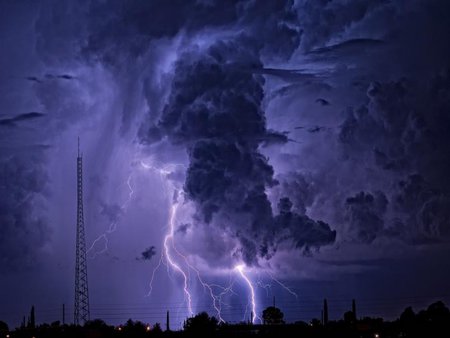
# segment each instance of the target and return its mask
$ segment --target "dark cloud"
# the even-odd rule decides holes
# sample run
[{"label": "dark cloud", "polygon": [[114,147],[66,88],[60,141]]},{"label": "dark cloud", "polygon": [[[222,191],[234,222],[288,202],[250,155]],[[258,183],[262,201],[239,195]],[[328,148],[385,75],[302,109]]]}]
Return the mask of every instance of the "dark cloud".
[{"label": "dark cloud", "polygon": [[72,80],[76,78],[75,76],[67,74],[56,74],[46,73],[44,77],[44,78],[41,79],[35,76],[31,76],[25,77],[26,80],[40,84],[44,83],[44,80],[56,80],[60,79],[65,80]]},{"label": "dark cloud", "polygon": [[25,113],[14,117],[13,120],[16,121],[20,121],[34,119],[45,116],[45,114],[38,112],[28,112],[30,113]]},{"label": "dark cloud", "polygon": [[347,221],[350,228],[350,233],[354,234],[355,238],[359,241],[370,243],[384,230],[384,216],[387,209],[388,201],[385,195],[381,192],[375,192],[374,194],[363,192],[358,192],[360,193],[346,199],[347,213]]},{"label": "dark cloud", "polygon": [[[161,0],[140,2],[130,1],[111,1],[107,3],[95,2],[90,4],[88,13],[89,32],[86,42],[83,46],[83,53],[96,59],[100,59],[107,64],[126,64],[127,57],[135,57],[147,52],[150,42],[158,39],[171,38],[182,31],[188,34],[209,27],[219,27],[230,24],[236,20],[238,15],[237,1],[224,2],[220,1],[205,2],[201,1],[188,1],[178,0],[170,3]],[[113,15],[105,15],[105,13],[113,13]]]},{"label": "dark cloud", "polygon": [[330,105],[330,102],[325,99],[321,98],[318,98],[314,101],[317,103],[318,103],[323,106],[327,106]]},{"label": "dark cloud", "polygon": [[[320,248],[320,247],[334,242],[336,238],[336,231],[331,231],[329,225],[321,221],[315,221],[303,214],[297,214],[291,211],[293,205],[289,198],[285,197],[280,199],[278,204],[279,214],[274,219],[277,233],[276,236],[281,236],[281,238],[292,241],[296,248],[301,249],[309,255],[311,248]],[[287,229],[286,233],[283,232]]]},{"label": "dark cloud", "polygon": [[188,230],[191,226],[191,224],[187,223],[182,224],[178,225],[176,232],[177,230],[177,234],[178,233],[186,234]]},{"label": "dark cloud", "polygon": [[43,194],[48,184],[48,178],[38,156],[34,155],[28,158],[13,157],[1,160],[0,165],[0,258],[0,267],[4,269],[21,270],[29,267],[36,262],[39,252],[50,238],[50,230],[45,217],[46,208],[45,199]]},{"label": "dark cloud", "polygon": [[319,59],[325,59],[329,60],[334,59],[340,59],[351,56],[359,55],[365,52],[369,52],[373,49],[382,47],[384,41],[377,39],[362,38],[360,39],[352,39],[343,41],[329,46],[317,48],[307,53]]},{"label": "dark cloud", "polygon": [[[355,2],[341,1],[335,0],[331,1],[323,0],[320,1],[309,0],[300,2],[298,6],[299,20],[302,24],[301,27],[303,31],[301,46],[304,51],[310,51],[316,48],[320,48],[317,50],[328,51],[328,47],[323,47],[331,38],[343,33],[349,26],[354,25],[365,20],[373,12],[383,7],[387,6],[390,2],[387,0],[366,0]],[[354,44],[371,44],[372,40],[367,38],[352,40],[343,44],[336,44],[334,49],[350,47]]]},{"label": "dark cloud", "polygon": [[34,76],[28,76],[24,78],[29,81],[38,83],[42,83],[42,81],[38,78]]},{"label": "dark cloud", "polygon": [[323,126],[319,126],[315,125],[317,126],[298,126],[293,129],[302,130],[304,130],[310,133],[317,133],[330,130],[334,128]]},{"label": "dark cloud", "polygon": [[302,215],[306,214],[306,209],[313,204],[317,193],[317,189],[312,178],[304,174],[297,172],[290,172],[286,174],[276,176],[276,178],[279,183],[272,191],[275,195],[275,201],[282,200],[282,196],[289,196],[289,202],[292,203],[292,211],[298,214]]},{"label": "dark cloud", "polygon": [[[388,233],[397,235],[401,232],[406,241],[417,242],[449,239],[450,223],[447,217],[450,183],[447,173],[450,168],[449,154],[450,106],[448,99],[450,91],[448,70],[441,74],[424,80],[420,83],[404,79],[383,83],[372,83],[367,90],[368,103],[349,111],[340,131],[339,137],[345,157],[350,161],[365,159],[378,170],[383,170],[392,179],[400,182],[394,187],[385,191],[393,202],[391,216],[386,222],[390,224]],[[353,205],[364,206],[362,210],[358,207],[355,213],[352,207],[352,224],[362,232],[362,238],[366,237],[369,242],[382,229],[384,208],[375,208],[375,197],[368,201],[366,195],[360,195]]]},{"label": "dark cloud", "polygon": [[[86,43],[80,43],[83,47],[83,51],[89,55],[109,63],[124,62],[123,56],[127,55],[135,57],[146,52],[150,42],[159,39],[170,38],[182,32],[188,35],[207,29],[245,31],[250,36],[255,36],[251,43],[257,48],[263,51],[266,56],[283,58],[292,54],[300,43],[301,33],[298,23],[294,1],[265,2],[255,1],[188,1],[178,0],[170,3],[160,0],[142,2],[128,1],[110,1],[106,3],[93,2],[89,6],[88,14],[89,32]],[[114,15],[105,15],[105,13],[114,13]],[[159,14],[154,16],[155,11]],[[152,16],[152,20],[147,19]]]},{"label": "dark cloud", "polygon": [[322,126],[316,126],[314,127],[308,128],[307,131],[311,133],[315,133],[320,132],[326,130],[326,128]]},{"label": "dark cloud", "polygon": [[394,196],[395,208],[401,215],[397,221],[395,229],[403,230],[407,240],[411,242],[421,243],[440,242],[450,240],[450,224],[449,220],[450,214],[450,198],[449,194],[435,188],[425,181],[423,177],[417,174],[413,174],[398,183],[398,191]]},{"label": "dark cloud", "polygon": [[156,254],[156,250],[154,246],[150,246],[141,253],[141,255],[137,260],[147,261],[151,260],[154,255]]},{"label": "dark cloud", "polygon": [[201,53],[194,51],[183,54],[176,65],[175,76],[171,91],[157,127],[175,144],[183,144],[188,148],[189,162],[184,189],[189,199],[193,200],[198,208],[197,216],[200,223],[211,223],[229,233],[239,241],[240,245],[237,254],[248,264],[255,264],[258,255],[269,259],[280,241],[293,241],[294,246],[309,251],[309,247],[317,247],[334,242],[335,234],[326,223],[312,221],[305,215],[300,216],[287,210],[286,215],[274,217],[265,189],[278,183],[273,179],[273,169],[266,158],[259,152],[259,147],[268,141],[286,143],[286,137],[282,134],[268,130],[262,105],[264,80],[262,76],[245,70],[254,67],[258,67],[261,63],[256,49],[248,48],[248,37],[242,36],[233,40],[216,43]]},{"label": "dark cloud", "polygon": [[263,68],[262,70],[256,69],[254,71],[255,73],[259,73],[263,74],[268,75],[282,79],[287,82],[291,82],[295,83],[299,82],[310,83],[315,81],[319,78],[321,74],[315,74],[317,73],[310,70],[306,70],[298,69],[300,70],[286,69]]},{"label": "dark cloud", "polygon": [[301,40],[302,34],[294,1],[288,0],[286,1],[278,1],[274,2],[268,1],[243,1],[238,5],[241,23],[246,27],[246,33],[254,38],[256,44],[261,50],[261,54],[266,57],[284,60],[288,59],[299,45]]},{"label": "dark cloud", "polygon": [[57,75],[58,78],[68,80],[74,79],[75,77],[71,75],[65,74],[61,74],[63,75]]},{"label": "dark cloud", "polygon": [[[337,82],[358,84],[357,91],[364,87],[367,92],[366,98],[349,107],[335,141],[334,134],[336,118],[331,122],[321,115],[318,121],[305,121],[303,138],[312,137],[330,143],[331,150],[337,141],[342,159],[356,166],[363,163],[367,170],[386,172],[387,177],[381,188],[389,203],[382,219],[386,219],[382,230],[360,229],[372,236],[401,228],[393,225],[405,224],[406,211],[394,203],[395,195],[402,195],[396,183],[416,173],[443,195],[448,189],[442,181],[443,174],[449,167],[445,160],[447,120],[448,75],[443,71],[432,81],[426,76],[423,84],[417,84],[414,79],[401,78],[401,72],[412,74],[410,66],[438,59],[446,47],[435,46],[429,53],[435,58],[424,58],[422,52],[413,51],[407,67],[400,66],[394,48],[407,51],[413,34],[422,42],[425,35],[439,30],[448,31],[448,25],[430,26],[430,13],[435,14],[445,8],[439,1],[435,6],[416,3],[408,12],[416,20],[423,9],[427,10],[420,22],[426,34],[417,30],[402,4],[389,1],[366,0],[356,3],[334,0],[330,1],[281,1],[277,2],[243,1],[177,1],[169,3],[162,1],[134,2],[111,1],[107,3],[84,2],[77,6],[68,3],[55,5],[47,11],[40,12],[36,25],[36,49],[45,62],[60,65],[55,56],[60,60],[75,54],[80,62],[107,64],[120,83],[127,83],[123,75],[137,63],[135,75],[143,83],[128,89],[124,84],[125,96],[131,97],[140,85],[152,115],[141,127],[139,137],[142,143],[151,145],[166,139],[187,149],[190,163],[185,175],[179,171],[170,177],[185,181],[186,195],[197,203],[199,219],[204,222],[224,223],[214,219],[238,219],[231,233],[244,241],[255,239],[253,225],[248,230],[241,224],[261,224],[272,232],[275,217],[266,195],[266,190],[287,181],[280,177],[274,180],[274,171],[262,148],[284,145],[294,137],[267,123],[262,101],[288,95],[296,95],[308,85],[328,92],[314,93],[316,105],[327,106],[326,111],[339,107],[336,98]],[[339,182],[348,180],[348,173],[337,170],[335,184],[328,186],[316,182],[327,178],[315,177],[314,197],[283,188],[276,198],[288,197],[293,204],[292,213],[308,215],[308,207],[314,208],[317,198],[332,203],[336,217],[328,217],[328,222],[338,224],[347,216],[352,218],[350,229],[361,227],[369,205],[347,203],[358,190],[373,196],[378,189],[356,169],[354,187],[348,189]],[[149,51],[176,36],[183,40],[179,46],[173,81],[168,92],[156,92],[152,83],[154,55]],[[30,72],[21,74],[47,74],[42,78],[30,76],[29,81],[42,83],[37,90],[48,101],[47,90],[58,83],[44,79],[75,79],[71,70],[55,68],[44,72]],[[317,152],[316,161],[324,168],[328,160],[318,159],[330,154]],[[397,68],[389,80],[376,80],[393,68]],[[68,17],[69,12],[79,19],[61,22],[60,17]],[[276,81],[287,82],[288,86],[270,87]],[[267,248],[264,231],[258,239]],[[123,108],[124,115],[132,105],[127,101]],[[111,219],[116,217],[113,212],[104,211]],[[260,216],[249,217],[256,209]],[[428,117],[425,111],[429,108],[432,112]],[[399,66],[386,67],[389,62]]]},{"label": "dark cloud", "polygon": [[53,74],[47,73],[45,76],[45,78],[50,80],[54,79],[58,79],[69,80],[75,79],[75,76],[67,74]]},{"label": "dark cloud", "polygon": [[31,120],[37,119],[45,116],[45,114],[38,112],[30,112],[28,113],[24,113],[10,118],[0,119],[0,125],[11,126],[15,126],[17,122]]}]

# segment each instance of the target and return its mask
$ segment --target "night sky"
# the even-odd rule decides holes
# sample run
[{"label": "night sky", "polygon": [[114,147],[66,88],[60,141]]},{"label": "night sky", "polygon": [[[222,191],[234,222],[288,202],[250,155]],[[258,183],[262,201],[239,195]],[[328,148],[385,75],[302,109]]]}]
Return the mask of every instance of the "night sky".
[{"label": "night sky", "polygon": [[450,261],[450,3],[445,0],[372,0],[216,1],[212,0],[23,1],[1,0],[0,5],[0,319],[16,327],[34,304],[38,323],[61,320],[62,303],[66,304],[66,321],[73,321],[76,218],[76,174],[77,136],[80,140],[84,166],[84,199],[91,316],[115,324],[131,318],[151,323],[164,321],[168,309],[175,328],[190,314],[181,271],[185,274],[193,313],[205,310],[218,317],[213,298],[224,320],[235,322],[250,318],[251,292],[243,276],[254,286],[257,315],[275,300],[288,321],[319,319],[322,299],[327,297],[331,319],[341,318],[355,297],[359,316],[381,316],[392,320],[411,304],[416,311],[439,298],[449,303]]}]

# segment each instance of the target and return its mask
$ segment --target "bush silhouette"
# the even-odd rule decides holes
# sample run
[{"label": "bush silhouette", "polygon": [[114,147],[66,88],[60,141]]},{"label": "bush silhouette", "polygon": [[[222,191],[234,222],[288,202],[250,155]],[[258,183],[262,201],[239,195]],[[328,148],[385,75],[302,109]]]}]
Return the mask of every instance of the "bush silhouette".
[{"label": "bush silhouette", "polygon": [[217,319],[213,316],[211,317],[205,312],[201,312],[195,316],[187,319],[184,325],[184,330],[188,332],[209,332],[209,333],[213,332],[217,329],[218,323]]}]

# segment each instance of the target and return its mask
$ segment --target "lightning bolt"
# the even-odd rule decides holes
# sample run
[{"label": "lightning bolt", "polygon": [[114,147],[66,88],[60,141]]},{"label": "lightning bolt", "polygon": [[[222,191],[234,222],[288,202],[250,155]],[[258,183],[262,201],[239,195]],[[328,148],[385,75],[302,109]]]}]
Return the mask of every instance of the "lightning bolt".
[{"label": "lightning bolt", "polygon": [[257,282],[257,286],[258,286],[263,289],[265,290],[267,298],[269,295],[269,291],[271,291],[272,285],[270,284],[265,284],[260,278]]},{"label": "lightning bolt", "polygon": [[244,264],[240,264],[236,266],[235,265],[235,270],[237,270],[240,275],[244,281],[245,281],[250,291],[250,299],[253,317],[252,315],[252,323],[256,323],[255,322],[257,318],[261,323],[261,318],[257,315],[256,308],[257,310],[256,300],[254,288],[252,283],[248,277],[245,273],[245,266]]},{"label": "lightning bolt", "polygon": [[[201,276],[200,271],[191,264],[189,262],[186,256],[182,255],[174,245],[173,247],[174,251],[183,259],[188,268],[193,270],[196,274],[198,279],[204,290],[208,292],[211,299],[213,307],[217,314],[220,323],[226,321],[222,318],[221,309],[222,303],[221,298],[229,292],[233,293],[232,287],[235,281],[232,281],[228,287],[223,287],[219,285],[213,284],[209,284],[203,280]],[[213,287],[217,287],[223,291],[217,296],[214,294]]]},{"label": "lightning bolt", "polygon": [[[169,226],[163,242],[164,249],[161,253],[161,255],[157,265],[153,270],[149,286],[149,291],[147,296],[150,296],[153,290],[153,285],[156,273],[163,264],[180,274],[183,279],[183,290],[187,304],[189,315],[193,316],[192,296],[189,290],[190,271],[194,271],[198,280],[211,299],[213,308],[217,314],[219,322],[225,322],[221,314],[223,302],[222,297],[229,293],[234,293],[233,288],[234,280],[226,287],[215,284],[208,284],[202,277],[200,271],[189,262],[188,258],[179,251],[174,239],[176,214],[179,206],[179,197],[177,189],[173,185],[167,177],[178,166],[183,166],[178,164],[174,164],[161,168],[156,168],[154,165],[141,161],[141,166],[146,169],[151,169],[158,173],[164,182],[166,193],[173,192],[174,199],[170,207],[169,220]],[[183,264],[188,269],[183,269],[181,263],[172,256],[172,251],[178,258],[182,260]],[[220,290],[219,294],[215,294],[214,289]]]},{"label": "lightning bolt", "polygon": [[292,295],[296,297],[297,301],[298,299],[298,295],[287,286],[283,283],[274,277],[270,272],[266,271],[266,272],[272,280],[278,284],[286,291]]},{"label": "lightning bolt", "polygon": [[189,290],[189,271],[185,271],[179,263],[174,258],[171,253],[172,250],[178,255],[187,260],[176,248],[174,239],[175,223],[177,211],[179,206],[178,193],[174,186],[170,182],[166,177],[173,171],[166,168],[157,168],[151,165],[141,161],[141,166],[146,169],[150,169],[156,171],[164,180],[166,193],[170,191],[174,192],[174,197],[169,209],[168,231],[164,237],[163,244],[164,249],[161,253],[160,259],[157,265],[153,270],[150,282],[148,296],[150,296],[153,290],[153,284],[156,272],[160,268],[162,264],[165,264],[168,268],[171,267],[173,271],[177,271],[182,276],[183,282],[183,290],[185,299],[187,303],[188,312],[191,317],[194,313],[192,305],[192,296]]},{"label": "lightning bolt", "polygon": [[[116,231],[118,222],[119,220],[119,216],[117,219],[111,222],[107,230],[102,234],[95,239],[90,246],[87,251],[89,258],[94,259],[99,255],[107,252],[108,248],[109,239],[109,235]],[[126,184],[129,190],[128,198],[125,201],[120,207],[121,212],[125,213],[128,208],[134,194],[134,190],[131,184],[132,175],[131,173],[126,181]],[[94,249],[100,241],[103,241],[103,249],[96,251]],[[93,254],[90,253],[93,252]]]},{"label": "lightning bolt", "polygon": [[[235,280],[233,279],[232,281],[231,278],[227,287],[224,287],[220,285],[215,284],[211,284],[210,287],[215,287],[223,291],[216,296],[215,296],[219,304],[218,308],[219,310],[218,315],[221,319],[221,313],[222,305],[227,305],[222,302],[222,297],[230,293],[234,295],[238,295],[234,292],[233,288]],[[223,319],[222,320],[224,323]]]},{"label": "lightning bolt", "polygon": [[171,243],[173,249],[178,253],[175,247],[173,236],[174,234],[174,226],[176,214],[178,207],[178,196],[176,200],[170,209],[169,231],[166,235],[164,239],[164,244],[165,256],[168,262],[174,270],[178,271],[182,276],[184,281],[184,285],[183,289],[187,302],[188,310],[191,317],[194,313],[192,309],[192,297],[188,289],[188,277],[185,271],[181,268],[179,264],[175,262],[170,253],[169,242]]},{"label": "lightning bolt", "polygon": [[[233,293],[235,294],[232,288],[234,284],[234,280],[230,282],[230,283],[226,288],[220,285],[214,284],[209,284],[204,281],[201,276],[199,270],[194,267],[186,260],[186,263],[190,269],[194,270],[201,285],[203,286],[204,290],[207,290],[212,301],[212,304],[217,314],[220,324],[221,322],[225,323],[225,321],[222,317],[222,313],[221,313],[223,301],[222,303],[222,297],[229,293]],[[219,295],[215,295],[213,289],[215,287],[223,291],[218,294]]]}]

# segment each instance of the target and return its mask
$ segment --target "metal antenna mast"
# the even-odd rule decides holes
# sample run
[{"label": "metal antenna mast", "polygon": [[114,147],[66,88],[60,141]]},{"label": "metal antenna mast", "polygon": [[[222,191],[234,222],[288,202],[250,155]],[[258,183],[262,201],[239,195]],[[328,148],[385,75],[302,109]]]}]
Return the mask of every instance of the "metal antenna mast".
[{"label": "metal antenna mast", "polygon": [[79,325],[84,324],[90,318],[89,303],[87,268],[86,251],[85,232],[83,206],[82,165],[82,155],[80,152],[80,141],[78,137],[77,175],[77,218],[76,241],[76,256],[75,279],[75,293],[74,316],[74,324]]}]

